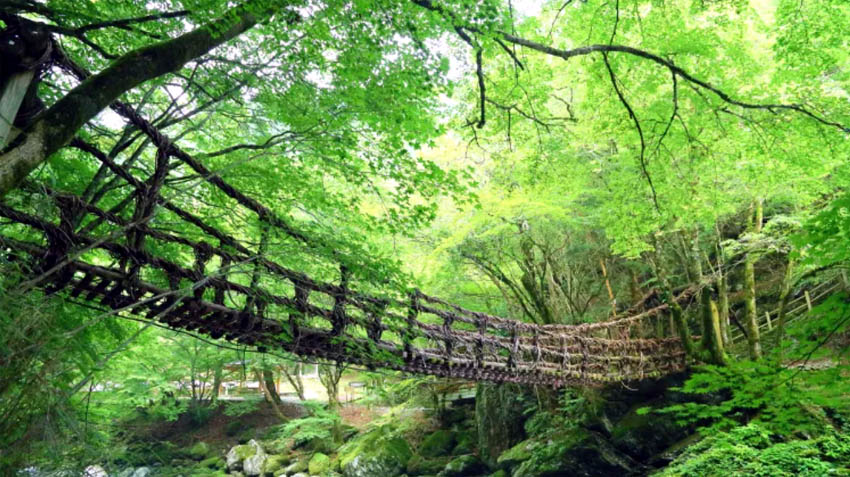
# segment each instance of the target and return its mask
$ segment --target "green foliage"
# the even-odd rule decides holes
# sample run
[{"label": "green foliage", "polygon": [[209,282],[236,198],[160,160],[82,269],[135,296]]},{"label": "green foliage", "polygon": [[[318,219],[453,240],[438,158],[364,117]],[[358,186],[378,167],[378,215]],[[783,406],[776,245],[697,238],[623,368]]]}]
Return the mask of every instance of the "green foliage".
[{"label": "green foliage", "polygon": [[779,436],[758,425],[752,424],[709,436],[690,447],[669,466],[659,473],[659,477],[716,476],[743,477],[747,476],[764,477],[818,477],[828,475],[847,475],[847,470],[850,465],[850,437],[825,430],[825,434],[815,439],[807,440],[775,441]]},{"label": "green foliage", "polygon": [[263,401],[262,398],[253,397],[249,397],[239,401],[227,401],[224,405],[224,414],[231,417],[238,417],[255,412]]},{"label": "green foliage", "polygon": [[335,431],[341,423],[341,419],[338,414],[327,409],[326,404],[307,400],[304,404],[308,409],[309,415],[303,418],[294,419],[270,429],[268,437],[273,439],[290,438],[294,440],[296,446],[304,445],[313,441],[333,441]]},{"label": "green foliage", "polygon": [[849,409],[843,398],[850,389],[841,383],[828,382],[827,376],[834,378],[836,371],[831,369],[801,373],[795,369],[788,369],[766,361],[754,362],[747,361],[734,363],[728,366],[701,366],[679,390],[691,397],[688,401],[668,407],[655,412],[674,414],[681,425],[696,424],[712,430],[733,428],[738,425],[753,422],[773,432],[783,435],[816,433],[830,423],[824,408],[845,412]]}]

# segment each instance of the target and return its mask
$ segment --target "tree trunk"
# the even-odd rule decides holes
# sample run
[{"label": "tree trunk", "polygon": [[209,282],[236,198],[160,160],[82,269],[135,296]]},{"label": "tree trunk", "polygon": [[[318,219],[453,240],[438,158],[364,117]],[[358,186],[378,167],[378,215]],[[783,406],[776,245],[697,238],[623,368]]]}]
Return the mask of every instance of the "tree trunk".
[{"label": "tree trunk", "polygon": [[781,345],[784,333],[786,323],[787,305],[789,301],[791,288],[793,283],[792,279],[794,263],[793,259],[789,258],[786,266],[786,270],[780,295],[780,306],[778,312],[778,316],[775,334],[775,345],[781,354]]},{"label": "tree trunk", "polygon": [[729,314],[728,291],[728,287],[726,275],[721,268],[720,272],[720,276],[717,283],[718,293],[718,306],[720,327],[723,345],[726,346],[729,344],[730,336],[729,329],[730,321]]},{"label": "tree trunk", "polygon": [[[761,349],[759,328],[758,327],[758,315],[756,303],[755,275],[754,270],[755,258],[754,253],[750,252],[745,256],[744,270],[745,292],[745,307],[746,315],[745,320],[750,358],[754,360],[760,359],[762,354]],[[755,207],[755,219],[752,225],[752,232],[757,233],[761,233],[761,225],[763,218],[763,209],[762,200],[757,200]]]},{"label": "tree trunk", "polygon": [[684,316],[683,310],[677,302],[670,300],[669,305],[673,322],[678,333],[687,357],[690,357],[694,356],[694,346],[690,331]]},{"label": "tree trunk", "polygon": [[611,316],[617,315],[617,305],[616,300],[610,281],[604,259],[600,259],[599,262],[607,291],[612,310],[611,311]]},{"label": "tree trunk", "polygon": [[276,415],[282,420],[288,420],[280,406],[280,399],[275,389],[273,378],[270,371],[266,369],[261,370],[255,368],[254,373],[256,378],[266,400],[271,406]]},{"label": "tree trunk", "polygon": [[291,374],[286,367],[282,367],[282,372],[287,380],[293,387],[300,401],[306,401],[303,381],[301,375],[303,367],[303,363],[297,362],[295,366],[295,371]]},{"label": "tree trunk", "polygon": [[223,371],[223,367],[221,363],[217,363],[214,372],[214,376],[213,383],[210,396],[210,400],[213,405],[218,401],[219,395],[219,389],[221,386]]},{"label": "tree trunk", "polygon": [[711,364],[721,365],[725,365],[727,361],[723,348],[720,327],[719,313],[715,302],[711,297],[710,290],[707,288],[702,290],[701,303],[703,321],[702,325],[702,348],[707,351]]},{"label": "tree trunk", "polygon": [[651,260],[654,270],[662,291],[662,298],[667,304],[670,310],[671,321],[670,319],[671,335],[674,327],[679,336],[687,358],[694,357],[694,346],[690,332],[681,307],[675,300],[672,288],[667,278],[661,259],[659,251],[659,246],[656,240],[655,245],[654,257]]},{"label": "tree trunk", "polygon": [[338,385],[343,371],[342,367],[332,363],[319,364],[319,378],[326,390],[328,399],[328,405],[331,410],[337,410],[340,406],[338,392]]}]

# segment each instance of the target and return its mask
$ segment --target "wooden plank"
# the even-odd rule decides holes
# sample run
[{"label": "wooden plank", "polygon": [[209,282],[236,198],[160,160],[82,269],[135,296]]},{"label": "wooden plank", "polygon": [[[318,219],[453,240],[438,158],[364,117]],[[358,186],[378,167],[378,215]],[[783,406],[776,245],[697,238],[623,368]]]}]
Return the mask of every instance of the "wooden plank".
[{"label": "wooden plank", "polygon": [[34,71],[27,71],[12,75],[5,84],[0,101],[0,150],[7,145],[7,141],[11,139],[11,132],[14,120],[22,103],[34,75]]}]

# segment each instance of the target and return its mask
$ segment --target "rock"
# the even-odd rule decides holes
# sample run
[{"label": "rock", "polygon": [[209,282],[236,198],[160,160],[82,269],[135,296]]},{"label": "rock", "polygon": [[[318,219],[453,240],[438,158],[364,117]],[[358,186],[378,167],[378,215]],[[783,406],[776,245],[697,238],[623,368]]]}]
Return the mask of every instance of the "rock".
[{"label": "rock", "polygon": [[199,461],[203,460],[209,455],[210,451],[209,445],[202,441],[199,441],[192,446],[188,451],[188,456],[195,460]]},{"label": "rock", "polygon": [[417,476],[422,475],[433,475],[439,473],[450,462],[451,458],[447,456],[434,458],[425,458],[415,454],[408,462],[406,469],[408,474]]},{"label": "rock", "polygon": [[606,475],[632,475],[633,471],[629,458],[618,451],[606,440],[596,433],[577,429],[571,429],[559,440],[548,440],[544,442],[535,442],[531,452],[532,456],[513,470],[512,475],[516,477],[546,477],[560,475],[568,475],[572,477],[594,477]]},{"label": "rock", "polygon": [[477,442],[481,458],[489,467],[495,467],[498,456],[503,452],[523,439],[525,435],[524,424],[526,419],[522,387],[512,384],[482,384],[477,385],[475,413],[478,429]]},{"label": "rock", "polygon": [[534,441],[528,440],[519,443],[502,453],[497,460],[497,466],[504,468],[511,468],[517,466],[522,462],[531,458],[534,447]]},{"label": "rock", "polygon": [[326,455],[322,453],[317,453],[313,455],[308,464],[308,470],[311,475],[317,475],[329,470],[330,466],[330,458]]},{"label": "rock", "polygon": [[454,446],[456,441],[456,437],[454,433],[446,430],[441,429],[429,434],[422,442],[419,448],[419,453],[422,457],[431,458],[446,455],[451,451]]},{"label": "rock", "polygon": [[226,455],[226,465],[228,470],[242,470],[247,476],[256,476],[261,475],[263,464],[268,456],[258,442],[252,439],[246,444],[233,447]]},{"label": "rock", "polygon": [[93,465],[85,468],[83,472],[83,477],[108,477],[107,473],[104,468],[98,465]]},{"label": "rock", "polygon": [[[670,414],[660,414],[652,412],[644,413],[638,411],[642,406],[638,405],[634,408],[614,425],[611,431],[610,441],[617,448],[623,452],[640,461],[645,461],[662,452],[674,443],[688,436],[689,429],[677,424],[674,416]],[[665,402],[651,407],[655,410],[668,404]]]},{"label": "rock", "polygon": [[364,439],[340,455],[340,464],[344,477],[396,477],[403,473],[412,455],[410,448],[406,441],[398,437],[387,437],[380,440],[381,434],[377,433]]},{"label": "rock", "polygon": [[290,461],[290,457],[286,455],[269,455],[263,466],[263,474],[273,474],[280,469],[284,468]]},{"label": "rock", "polygon": [[476,436],[469,432],[465,431],[456,433],[456,437],[457,443],[451,452],[452,455],[461,455],[474,453],[473,452],[475,445]]},{"label": "rock", "polygon": [[447,465],[444,470],[439,473],[437,477],[468,477],[478,475],[486,470],[486,467],[479,458],[473,455],[466,455],[455,458]]},{"label": "rock", "polygon": [[308,464],[306,460],[302,459],[295,462],[291,464],[285,468],[285,472],[290,475],[302,472],[308,470]]},{"label": "rock", "polygon": [[[151,475],[152,474],[152,470],[148,467],[139,467],[133,472],[132,477],[147,477]],[[220,457],[219,460],[221,460]]]},{"label": "rock", "polygon": [[244,460],[243,465],[243,470],[246,475],[250,477],[262,475],[263,470],[263,466],[267,458],[267,455],[255,440],[251,440],[248,445],[253,445],[256,449],[256,453],[252,456]]}]

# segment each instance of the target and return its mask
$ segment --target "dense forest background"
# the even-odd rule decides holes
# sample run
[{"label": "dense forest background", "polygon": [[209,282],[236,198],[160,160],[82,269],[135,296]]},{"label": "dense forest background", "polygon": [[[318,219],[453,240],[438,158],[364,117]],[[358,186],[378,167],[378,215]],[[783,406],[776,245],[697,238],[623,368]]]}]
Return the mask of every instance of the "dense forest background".
[{"label": "dense forest background", "polygon": [[[690,370],[682,375],[604,388],[518,387],[412,375],[298,356],[178,330],[130,313],[88,306],[65,293],[51,293],[39,281],[47,271],[0,247],[0,473],[82,470],[96,465],[112,474],[145,466],[164,476],[245,472],[255,444],[264,446],[265,475],[515,475],[844,475],[850,471],[847,365],[850,154],[850,5],[840,0],[714,0],[392,1],[0,0],[0,116],[16,93],[19,103],[0,131],[0,237],[48,243],[7,210],[21,210],[101,239],[137,244],[132,226],[113,230],[102,216],[61,217],[52,204],[64,193],[160,232],[196,239],[202,236],[159,203],[147,204],[107,165],[109,161],[154,184],[158,194],[257,251],[246,263],[211,262],[201,271],[249,286],[291,291],[258,271],[257,260],[266,258],[315,278],[379,296],[403,296],[418,289],[468,309],[542,325],[604,322],[666,304],[666,312],[645,325],[644,335],[682,338]],[[163,146],[130,119],[129,107],[210,172],[206,175],[181,163],[162,168]],[[266,214],[248,215],[209,180],[214,175],[265,206]],[[146,249],[192,269],[195,258],[182,249],[149,242]],[[105,266],[119,260],[94,246],[73,253]],[[227,296],[221,302],[249,309],[258,305]],[[190,295],[203,283],[177,283]],[[168,284],[168,277],[149,274],[148,280]],[[244,452],[233,467],[227,453]]]}]

